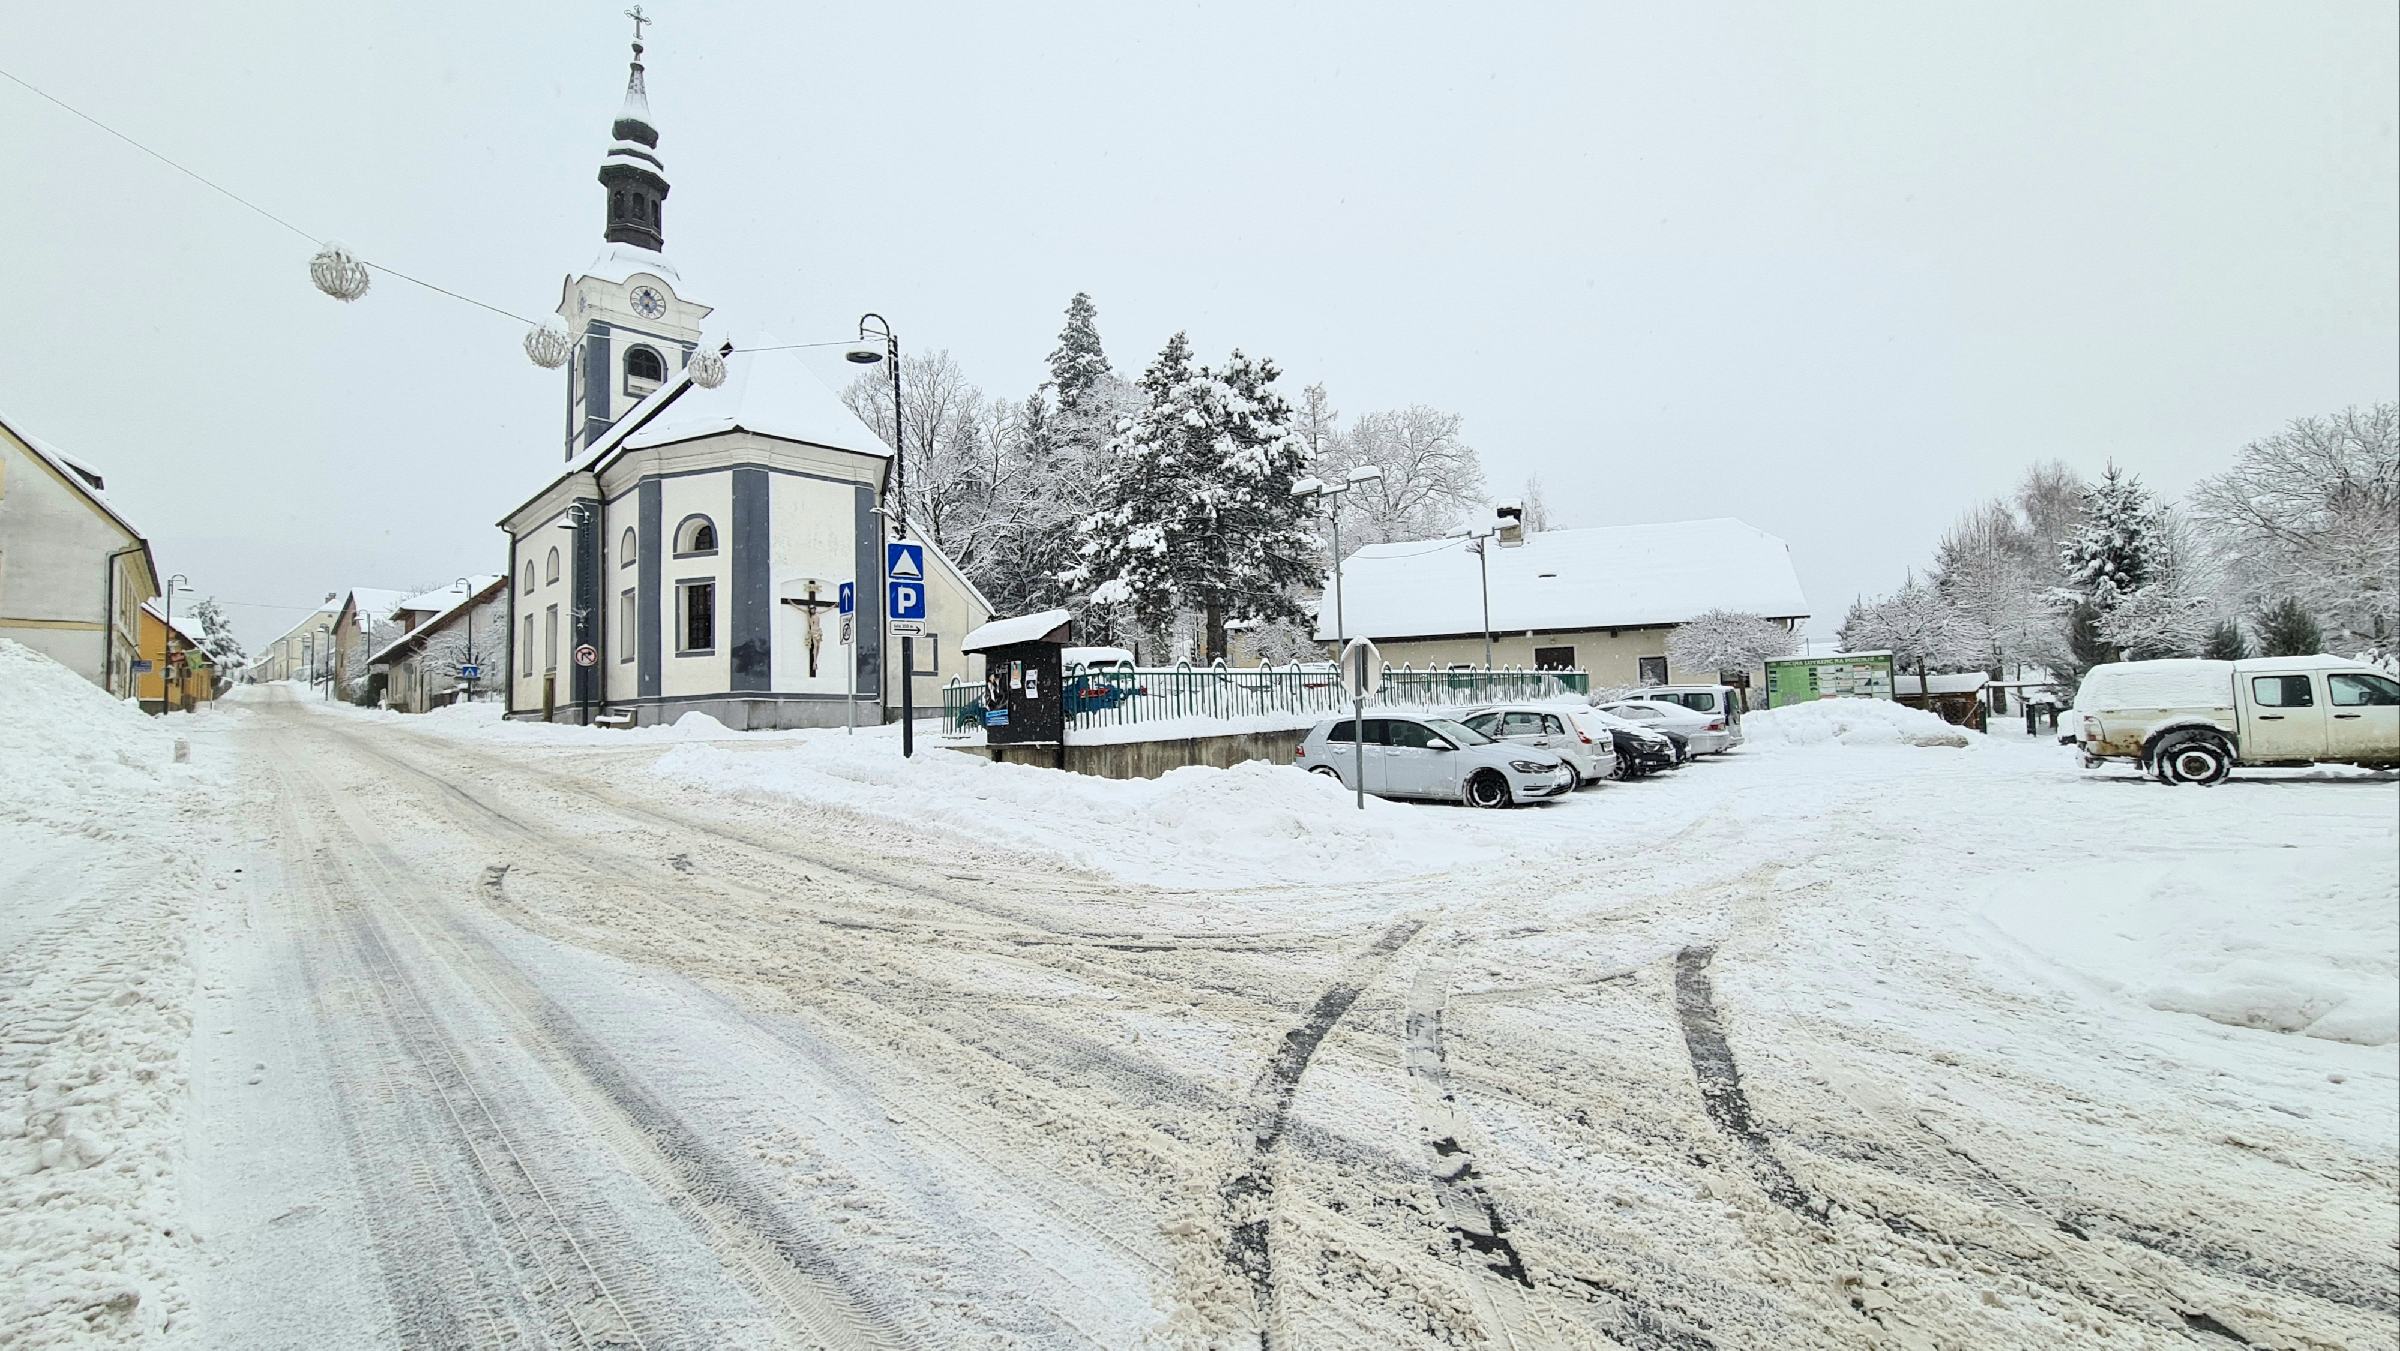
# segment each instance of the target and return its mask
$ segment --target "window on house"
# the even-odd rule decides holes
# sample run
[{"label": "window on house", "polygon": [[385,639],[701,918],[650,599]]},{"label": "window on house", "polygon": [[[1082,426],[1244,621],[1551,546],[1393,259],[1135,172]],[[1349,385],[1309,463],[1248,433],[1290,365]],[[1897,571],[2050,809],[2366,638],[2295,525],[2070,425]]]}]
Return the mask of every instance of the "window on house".
[{"label": "window on house", "polygon": [[535,645],[535,618],[529,614],[524,618],[523,627],[522,652],[519,667],[520,674],[530,674],[534,669]]},{"label": "window on house", "polygon": [[636,591],[631,588],[621,592],[618,622],[619,633],[620,663],[634,660],[638,637],[637,622]]},{"label": "window on house", "polygon": [[678,582],[678,655],[697,655],[714,651],[714,609],[715,583],[711,581]]},{"label": "window on house", "polygon": [[1637,658],[1637,678],[1640,684],[1664,684],[1668,676],[1667,658],[1663,656]]},{"label": "window on house", "polygon": [[632,566],[637,560],[637,537],[635,529],[629,526],[622,533],[620,543],[620,567]]},{"label": "window on house", "polygon": [[525,594],[531,594],[535,584],[534,564],[529,560],[524,564],[522,589]]},{"label": "window on house", "polygon": [[548,551],[545,567],[545,583],[555,583],[559,581],[561,561],[560,551],[554,547]]},{"label": "window on house", "polygon": [[626,393],[634,395],[645,395],[657,389],[667,378],[664,360],[655,349],[645,346],[634,346],[628,350],[625,361]]},{"label": "window on house", "polygon": [[718,549],[717,533],[710,519],[701,515],[693,515],[685,518],[677,527],[674,552],[679,557],[713,554]]},{"label": "window on house", "polygon": [[554,672],[557,667],[559,636],[559,611],[557,605],[550,605],[546,612],[546,625],[543,644],[543,669],[547,672]]},{"label": "window on house", "polygon": [[1575,650],[1573,646],[1535,647],[1533,654],[1534,665],[1537,670],[1554,671],[1572,669],[1575,663]]}]

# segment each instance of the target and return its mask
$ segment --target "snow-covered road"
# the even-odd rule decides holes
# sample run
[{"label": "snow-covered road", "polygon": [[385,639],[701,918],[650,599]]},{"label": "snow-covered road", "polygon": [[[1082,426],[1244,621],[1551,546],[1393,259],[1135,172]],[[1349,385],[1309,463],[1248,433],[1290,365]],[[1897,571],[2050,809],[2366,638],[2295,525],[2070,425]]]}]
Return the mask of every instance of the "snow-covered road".
[{"label": "snow-covered road", "polygon": [[[209,1346],[1130,1346],[1153,1342],[1291,1347],[2361,1345],[2389,1339],[2399,1312],[2395,1061],[2388,1001],[2396,791],[2390,782],[2244,783],[2188,791],[2080,774],[2043,747],[1760,749],[1533,812],[1413,809],[1426,835],[1497,831],[1503,859],[1360,884],[1301,868],[1276,885],[1159,888],[773,794],[733,793],[654,772],[659,744],[479,735],[310,707],[277,690],[195,725],[196,756],[232,762],[243,871],[199,918],[186,1207],[196,1228],[189,1328]],[[2155,919],[2105,907],[2176,868],[2362,895],[2370,929],[2358,970],[2315,947],[2298,992],[2197,961],[2144,973],[2077,962],[2084,943]],[[810,753],[753,741],[728,756]]]}]

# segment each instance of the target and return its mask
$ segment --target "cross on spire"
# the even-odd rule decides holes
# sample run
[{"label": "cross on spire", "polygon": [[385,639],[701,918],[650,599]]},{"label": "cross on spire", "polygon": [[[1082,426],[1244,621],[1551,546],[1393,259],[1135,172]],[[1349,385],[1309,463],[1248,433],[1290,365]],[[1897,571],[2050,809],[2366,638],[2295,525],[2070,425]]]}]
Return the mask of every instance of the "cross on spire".
[{"label": "cross on spire", "polygon": [[641,6],[638,3],[623,13],[633,21],[635,28],[635,47],[638,52],[642,43],[644,26],[655,21],[646,16]]}]

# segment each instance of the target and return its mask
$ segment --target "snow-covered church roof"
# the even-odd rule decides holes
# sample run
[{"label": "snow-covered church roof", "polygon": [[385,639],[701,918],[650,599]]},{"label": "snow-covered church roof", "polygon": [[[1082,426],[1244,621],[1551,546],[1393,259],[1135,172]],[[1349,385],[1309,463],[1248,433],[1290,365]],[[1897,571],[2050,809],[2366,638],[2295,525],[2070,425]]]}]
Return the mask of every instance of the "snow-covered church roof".
[{"label": "snow-covered church roof", "polygon": [[873,456],[888,457],[890,449],[790,350],[776,350],[770,341],[756,350],[737,349],[725,358],[728,376],[718,388],[704,389],[679,378],[687,386],[623,439],[625,449],[643,449],[735,430]]},{"label": "snow-covered church roof", "polygon": [[[1495,632],[1624,628],[1682,623],[1712,608],[1751,612],[1771,618],[1805,617],[1809,612],[1785,541],[1730,517],[1683,522],[1531,532],[1522,547],[1506,548],[1487,540],[1491,628]],[[1479,563],[1463,538],[1389,543],[1351,553],[1342,569],[1343,613],[1347,635],[1381,639],[1482,633],[1484,625]],[[1329,588],[1318,604],[1317,637],[1335,640],[1333,596]]]},{"label": "snow-covered church roof", "polygon": [[888,459],[891,450],[792,352],[767,339],[751,349],[737,348],[724,358],[728,376],[718,388],[706,389],[692,383],[688,366],[618,419],[604,435],[524,500],[531,502],[574,473],[599,472],[625,452],[737,431]]}]

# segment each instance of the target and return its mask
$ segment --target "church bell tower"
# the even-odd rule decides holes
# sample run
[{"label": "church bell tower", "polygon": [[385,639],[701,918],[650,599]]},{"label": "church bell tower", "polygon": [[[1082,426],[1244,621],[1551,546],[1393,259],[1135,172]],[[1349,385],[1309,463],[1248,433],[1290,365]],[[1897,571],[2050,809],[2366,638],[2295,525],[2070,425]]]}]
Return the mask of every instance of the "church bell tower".
[{"label": "church bell tower", "polygon": [[615,422],[682,369],[697,345],[709,308],[678,296],[679,274],[664,253],[663,206],[670,190],[647,97],[642,29],[649,21],[637,4],[628,14],[636,25],[625,95],[612,125],[612,140],[598,171],[606,208],[602,251],[584,273],[565,281],[558,313],[574,338],[564,456],[570,461],[603,436]]}]

